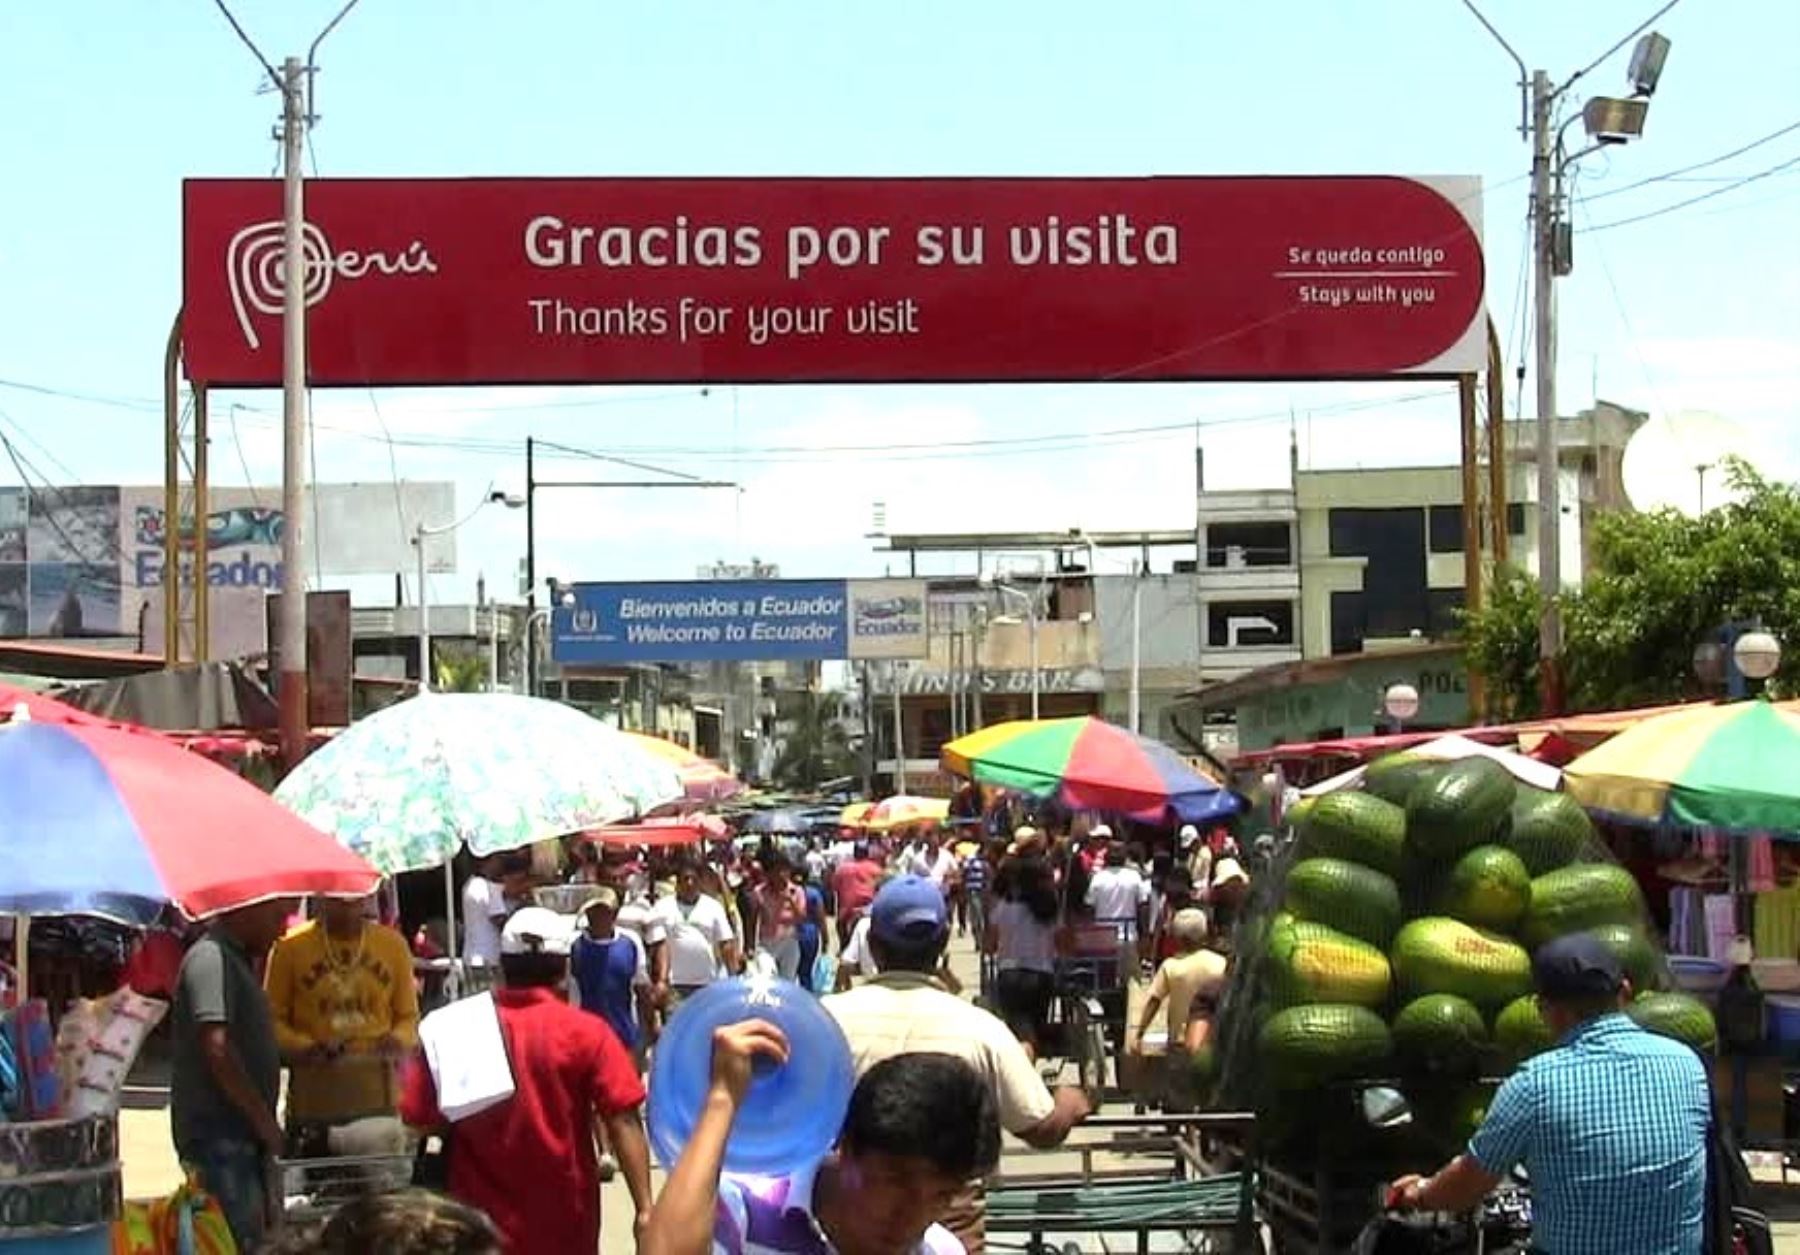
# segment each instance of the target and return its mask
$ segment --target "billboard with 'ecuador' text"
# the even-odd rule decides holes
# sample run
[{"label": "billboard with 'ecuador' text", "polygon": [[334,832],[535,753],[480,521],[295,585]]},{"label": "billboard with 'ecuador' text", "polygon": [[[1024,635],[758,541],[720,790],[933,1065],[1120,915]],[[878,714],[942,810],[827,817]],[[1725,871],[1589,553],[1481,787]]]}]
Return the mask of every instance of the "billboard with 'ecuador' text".
[{"label": "billboard with 'ecuador' text", "polygon": [[553,623],[553,656],[559,665],[575,667],[657,662],[778,661],[919,657],[927,652],[924,580],[831,580],[694,581],[574,584],[572,605],[555,608]]}]

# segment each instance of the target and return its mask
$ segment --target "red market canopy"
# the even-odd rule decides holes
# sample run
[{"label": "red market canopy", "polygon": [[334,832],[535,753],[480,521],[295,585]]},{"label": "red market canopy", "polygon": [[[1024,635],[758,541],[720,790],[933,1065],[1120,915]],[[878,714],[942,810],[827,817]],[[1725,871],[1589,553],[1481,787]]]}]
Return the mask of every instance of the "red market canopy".
[{"label": "red market canopy", "polygon": [[641,846],[665,847],[697,844],[709,839],[723,839],[729,831],[724,822],[712,816],[695,815],[679,818],[651,818],[640,823],[608,825],[581,833],[582,838],[594,844],[618,848],[633,848]]}]

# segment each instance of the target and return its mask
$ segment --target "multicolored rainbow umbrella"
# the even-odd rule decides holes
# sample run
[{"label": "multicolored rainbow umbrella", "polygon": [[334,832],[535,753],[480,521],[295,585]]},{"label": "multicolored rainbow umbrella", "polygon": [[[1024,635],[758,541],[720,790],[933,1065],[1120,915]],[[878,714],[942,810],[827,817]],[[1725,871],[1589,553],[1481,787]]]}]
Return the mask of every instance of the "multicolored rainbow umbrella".
[{"label": "multicolored rainbow umbrella", "polygon": [[1589,810],[1633,823],[1800,836],[1800,710],[1793,705],[1755,700],[1689,708],[1643,720],[1564,767],[1564,789]]},{"label": "multicolored rainbow umbrella", "polygon": [[1217,782],[1194,769],[1166,745],[1091,716],[999,723],[945,744],[939,758],[945,770],[987,784],[1041,796],[1055,795],[1071,809],[1113,812],[1155,822],[1171,816],[1182,822],[1201,823],[1225,818],[1241,809],[1241,799]]}]

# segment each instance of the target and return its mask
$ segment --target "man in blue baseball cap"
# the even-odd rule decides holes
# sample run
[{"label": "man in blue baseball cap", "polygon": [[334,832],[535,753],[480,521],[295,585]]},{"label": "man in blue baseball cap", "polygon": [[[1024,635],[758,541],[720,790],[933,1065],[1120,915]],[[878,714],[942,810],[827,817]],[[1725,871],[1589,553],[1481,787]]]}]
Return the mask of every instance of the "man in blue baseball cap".
[{"label": "man in blue baseball cap", "polygon": [[[870,906],[868,942],[879,974],[856,988],[822,1000],[848,1038],[860,1078],[884,1060],[909,1053],[948,1053],[970,1064],[994,1094],[1002,1127],[1036,1148],[1055,1147],[1093,1110],[1093,1100],[1077,1087],[1049,1091],[1028,1055],[1002,1020],[947,990],[937,976],[950,932],[950,916],[944,895],[929,878],[899,875],[883,885]],[[962,1192],[939,1220],[975,1255],[984,1247],[985,1210],[979,1185]]]},{"label": "man in blue baseball cap", "polygon": [[1705,1140],[1712,1102],[1704,1065],[1692,1047],[1643,1030],[1621,1012],[1632,994],[1615,954],[1592,933],[1570,934],[1543,945],[1532,959],[1538,1007],[1559,1044],[1523,1063],[1501,1087],[1466,1151],[1430,1178],[1406,1177],[1394,1183],[1393,1193],[1400,1206],[1453,1213],[1474,1206],[1519,1163],[1528,1169],[1532,1187],[1534,1249],[1571,1255],[1695,1255],[1701,1251],[1706,1189]]}]

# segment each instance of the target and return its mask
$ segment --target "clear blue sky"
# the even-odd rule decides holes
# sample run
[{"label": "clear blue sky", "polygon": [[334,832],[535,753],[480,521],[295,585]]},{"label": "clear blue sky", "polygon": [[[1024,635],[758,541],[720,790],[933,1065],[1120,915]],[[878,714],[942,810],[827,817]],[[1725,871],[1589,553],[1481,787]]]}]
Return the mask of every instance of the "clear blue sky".
[{"label": "clear blue sky", "polygon": [[[1273,0],[1267,3],[864,2],[364,0],[322,50],[316,164],[323,176],[527,174],[814,174],[1465,173],[1483,176],[1491,310],[1503,329],[1517,324],[1526,165],[1512,65],[1457,0]],[[1292,407],[1311,465],[1452,460],[1456,434],[1453,396],[1340,409],[1419,387],[1236,387],[763,389],[331,394],[317,404],[322,479],[455,478],[465,503],[490,482],[520,483],[523,455],[381,445],[375,407],[396,436],[521,442],[526,434],[625,452],[649,447],[662,464],[742,481],[744,493],[551,494],[541,509],[543,570],[573,578],[681,577],[709,558],[772,558],[794,575],[879,572],[863,535],[876,498],[898,525],[1156,525],[1191,518],[1191,435],[1090,439],[1027,455],[999,444],[953,460],[940,448],[798,460],[755,453],[770,445],[965,441],[1235,418],[1205,435],[1211,483],[1230,487],[1280,478]],[[93,484],[160,478],[159,368],[179,292],[179,181],[186,175],[268,175],[276,100],[210,0],[8,2],[0,19],[0,379],[112,400],[110,405],[0,386],[3,425],[49,474]],[[1654,411],[1713,408],[1748,426],[1776,470],[1792,472],[1800,375],[1800,164],[1686,209],[1579,238],[1576,273],[1563,284],[1562,393],[1570,410],[1598,395]],[[1657,210],[1800,156],[1800,130],[1691,175],[1591,200],[1624,185],[1723,154],[1800,119],[1800,5],[1788,0],[1684,1],[1658,25],[1675,43],[1644,142],[1584,164],[1575,219],[1583,227]],[[1489,0],[1487,13],[1529,62],[1566,77],[1651,13],[1652,0]],[[215,483],[274,482],[278,466],[273,393],[216,400]],[[235,0],[234,10],[271,59],[302,52],[337,0]],[[477,570],[509,574],[524,542],[519,518],[493,515],[464,531],[461,576],[437,581],[436,597],[466,594]],[[1623,54],[1587,78],[1575,95],[1622,89]]]}]

